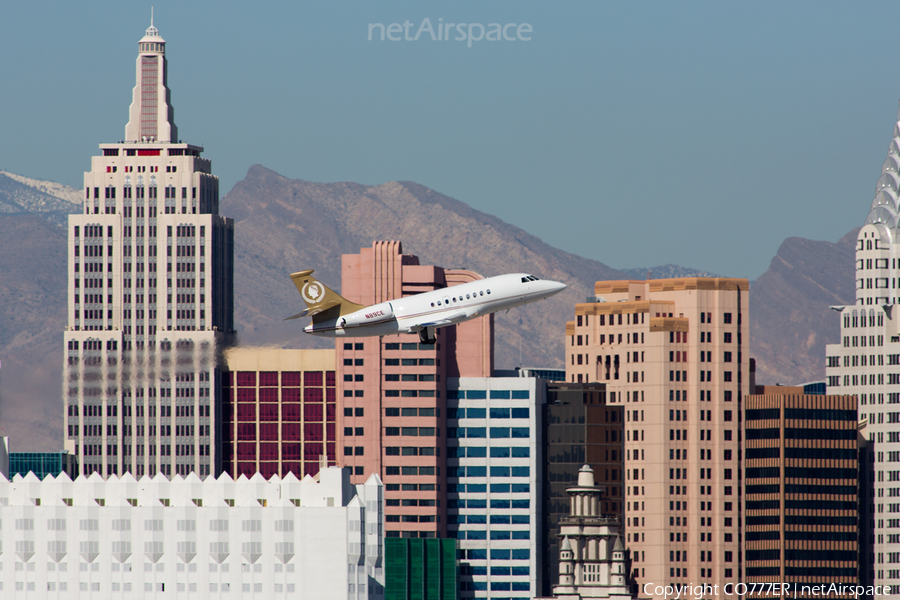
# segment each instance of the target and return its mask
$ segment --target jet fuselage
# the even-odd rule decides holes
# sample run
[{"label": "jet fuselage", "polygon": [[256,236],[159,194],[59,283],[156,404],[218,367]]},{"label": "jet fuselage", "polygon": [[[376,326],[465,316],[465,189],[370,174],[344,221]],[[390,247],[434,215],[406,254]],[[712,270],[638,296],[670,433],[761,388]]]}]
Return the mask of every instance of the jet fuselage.
[{"label": "jet fuselage", "polygon": [[526,273],[501,275],[400,298],[367,307],[337,318],[312,323],[304,328],[305,333],[326,337],[368,337],[412,333],[440,328],[549,297],[565,289],[566,285],[555,281],[541,280]]}]

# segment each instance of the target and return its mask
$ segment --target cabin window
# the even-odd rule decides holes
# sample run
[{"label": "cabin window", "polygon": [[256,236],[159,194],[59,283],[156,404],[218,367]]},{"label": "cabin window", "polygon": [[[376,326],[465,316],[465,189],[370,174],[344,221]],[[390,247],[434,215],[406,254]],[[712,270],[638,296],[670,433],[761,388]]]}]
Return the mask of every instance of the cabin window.
[{"label": "cabin window", "polygon": [[484,295],[484,291],[482,291],[478,294],[482,296]]},{"label": "cabin window", "polygon": [[491,292],[489,288],[487,291],[488,296],[489,295],[490,295]]},{"label": "cabin window", "polygon": [[466,299],[470,299],[470,294],[467,294],[466,297]]}]

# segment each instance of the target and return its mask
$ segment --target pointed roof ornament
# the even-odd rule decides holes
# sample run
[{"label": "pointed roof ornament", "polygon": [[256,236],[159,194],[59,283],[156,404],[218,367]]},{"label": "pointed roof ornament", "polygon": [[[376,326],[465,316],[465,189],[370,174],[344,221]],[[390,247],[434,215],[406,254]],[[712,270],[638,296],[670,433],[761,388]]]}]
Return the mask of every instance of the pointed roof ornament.
[{"label": "pointed roof ornament", "polygon": [[155,6],[151,5],[151,22],[150,27],[146,30],[146,35],[158,36],[158,31],[154,25],[154,7]]},{"label": "pointed roof ornament", "polygon": [[153,42],[164,42],[160,35],[158,29],[154,25],[154,16],[153,11],[155,7],[151,6],[151,23],[149,28],[145,32],[145,36],[139,41],[144,42],[150,41]]}]

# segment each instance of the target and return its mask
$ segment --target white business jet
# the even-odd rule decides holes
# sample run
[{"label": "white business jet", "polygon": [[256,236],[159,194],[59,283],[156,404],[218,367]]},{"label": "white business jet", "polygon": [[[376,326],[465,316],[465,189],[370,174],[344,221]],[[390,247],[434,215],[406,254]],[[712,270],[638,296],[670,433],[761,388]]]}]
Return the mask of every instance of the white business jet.
[{"label": "white business jet", "polygon": [[435,330],[499,311],[526,304],[549,297],[565,289],[566,285],[555,281],[543,280],[528,274],[506,274],[400,298],[365,307],[347,300],[311,276],[314,270],[304,270],[290,275],[308,308],[284,320],[312,316],[312,323],[304,328],[305,333],[325,337],[363,337],[418,333],[421,343],[435,344]]}]

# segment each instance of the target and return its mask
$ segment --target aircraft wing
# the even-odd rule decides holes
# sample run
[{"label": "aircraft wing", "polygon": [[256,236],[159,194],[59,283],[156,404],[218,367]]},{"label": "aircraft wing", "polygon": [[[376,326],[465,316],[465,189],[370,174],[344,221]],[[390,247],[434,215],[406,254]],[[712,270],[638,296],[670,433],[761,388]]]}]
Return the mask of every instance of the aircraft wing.
[{"label": "aircraft wing", "polygon": [[315,315],[328,310],[341,303],[335,299],[330,301],[322,302],[314,308],[308,308],[296,314],[282,320],[293,320],[299,318]]},{"label": "aircraft wing", "polygon": [[426,328],[437,328],[456,324],[465,320],[470,317],[465,311],[459,311],[430,322],[417,324],[408,329],[408,333],[415,333]]}]

